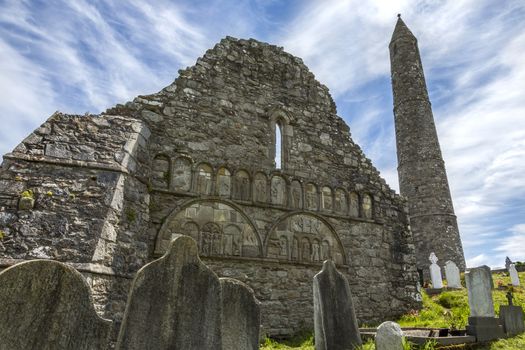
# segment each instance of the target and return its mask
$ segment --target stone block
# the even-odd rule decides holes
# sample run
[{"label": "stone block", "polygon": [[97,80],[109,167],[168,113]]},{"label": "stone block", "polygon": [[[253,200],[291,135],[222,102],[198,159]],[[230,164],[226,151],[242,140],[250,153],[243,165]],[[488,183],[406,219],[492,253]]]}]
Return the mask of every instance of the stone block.
[{"label": "stone block", "polygon": [[501,305],[500,308],[500,319],[503,326],[504,332],[509,336],[513,336],[525,332],[523,308],[521,306],[513,305]]},{"label": "stone block", "polygon": [[89,286],[80,273],[68,266],[59,262],[44,260],[34,260],[15,265],[5,270],[0,273],[0,350],[27,349],[52,350],[105,349],[107,345],[111,322],[100,318],[96,313],[93,304]]},{"label": "stone block", "polygon": [[354,309],[350,288],[346,277],[337,271],[334,262],[330,260],[326,260],[321,271],[313,277],[314,320],[315,338],[316,350],[340,350],[353,349],[362,344]]},{"label": "stone block", "polygon": [[481,267],[473,268],[465,273],[465,279],[468,292],[468,296],[470,311],[470,316],[475,317],[494,317],[495,315],[492,294],[491,282],[492,280],[490,269],[486,265]]},{"label": "stone block", "polygon": [[134,350],[143,349],[161,350],[168,349],[203,350],[221,349],[221,313],[222,309],[221,286],[218,277],[199,260],[196,242],[191,237],[179,235],[171,242],[170,247],[164,256],[148,264],[138,271],[132,285],[118,339],[116,349]]},{"label": "stone block", "polygon": [[222,290],[222,350],[257,350],[259,346],[260,314],[260,304],[255,297],[252,289],[243,283],[234,279],[228,278],[220,278]]},{"label": "stone block", "polygon": [[466,327],[467,335],[471,335],[476,337],[476,342],[484,342],[493,340],[498,339],[504,337],[503,327],[500,323],[498,318],[492,317],[468,317],[468,324]]},{"label": "stone block", "polygon": [[386,321],[381,324],[377,329],[375,338],[375,342],[376,350],[403,350],[403,332],[399,324],[390,321]]}]

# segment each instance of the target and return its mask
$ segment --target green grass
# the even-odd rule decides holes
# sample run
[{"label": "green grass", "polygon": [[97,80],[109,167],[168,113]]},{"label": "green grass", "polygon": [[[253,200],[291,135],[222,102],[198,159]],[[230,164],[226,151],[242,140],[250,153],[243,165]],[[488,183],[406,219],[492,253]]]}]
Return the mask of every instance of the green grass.
[{"label": "green grass", "polygon": [[[469,313],[467,289],[447,291],[438,295],[430,296],[423,292],[423,310],[413,311],[396,321],[403,327],[427,327],[464,329],[467,323]],[[303,334],[288,341],[280,342],[267,338],[260,348],[262,350],[315,350],[313,334]],[[499,340],[486,345],[453,347],[447,349],[468,350],[525,350],[525,335],[523,334],[512,338]],[[493,298],[496,312],[498,315],[500,305],[507,305],[506,290],[494,289]],[[525,288],[521,287],[515,288],[510,287],[513,291],[515,305],[521,305],[525,310]],[[510,278],[504,274],[493,274],[495,286],[501,285],[506,287],[510,282]],[[429,343],[421,347],[406,343],[405,349],[431,350],[435,349],[435,344]],[[362,346],[361,350],[375,350],[374,341],[369,341]],[[518,273],[523,286],[525,282],[525,272]]]}]

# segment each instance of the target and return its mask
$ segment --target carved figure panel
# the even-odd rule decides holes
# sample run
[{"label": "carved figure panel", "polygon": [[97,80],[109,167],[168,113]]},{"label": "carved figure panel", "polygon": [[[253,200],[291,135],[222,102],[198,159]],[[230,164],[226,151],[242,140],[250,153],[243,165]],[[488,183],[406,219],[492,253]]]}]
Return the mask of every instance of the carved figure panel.
[{"label": "carved figure panel", "polygon": [[348,209],[347,198],[345,191],[341,189],[337,189],[335,192],[334,201],[334,211],[339,214],[347,214]]},{"label": "carved figure panel", "polygon": [[280,176],[273,176],[271,182],[271,200],[272,204],[281,205],[286,205],[286,183],[284,179]]},{"label": "carved figure panel", "polygon": [[371,219],[373,215],[372,214],[372,200],[369,194],[364,194],[362,198],[363,198],[362,203],[362,211],[363,217],[367,219]]},{"label": "carved figure panel", "polygon": [[332,195],[332,191],[328,186],[327,188],[326,186],[322,188],[321,196],[322,194],[322,202],[321,200],[322,205],[322,209],[326,211],[331,211],[332,209],[332,200],[333,202]]},{"label": "carved figure panel", "polygon": [[318,208],[318,197],[317,188],[316,184],[308,183],[305,188],[305,199],[306,209],[313,210],[317,210]]},{"label": "carved figure panel", "polygon": [[152,174],[151,181],[153,186],[157,188],[161,188],[166,189],[169,187],[169,171],[170,161],[168,157],[163,155],[157,155],[153,161],[152,168]]},{"label": "carved figure panel", "polygon": [[190,191],[191,187],[191,163],[189,159],[180,157],[175,159],[173,169],[173,186],[175,190],[182,191]]},{"label": "carved figure panel", "polygon": [[219,169],[217,176],[217,191],[219,196],[228,198],[231,194],[231,174],[229,170],[223,167]]},{"label": "carved figure panel", "polygon": [[355,192],[351,192],[350,195],[350,206],[349,215],[352,217],[359,217],[359,197],[357,193]]},{"label": "carved figure panel", "polygon": [[211,194],[212,174],[212,170],[210,166],[203,164],[197,168],[196,177],[196,183],[195,192],[202,194]]},{"label": "carved figure panel", "polygon": [[169,218],[159,234],[157,238],[155,254],[160,255],[166,251],[174,234],[184,234],[193,237],[198,243],[201,256],[234,256],[257,257],[261,256],[261,248],[260,241],[254,228],[242,213],[229,205],[223,203],[203,200],[185,208]]},{"label": "carved figure panel", "polygon": [[344,251],[334,231],[324,222],[320,218],[305,213],[292,215],[278,222],[270,233],[267,252],[269,258],[273,258],[281,260],[296,261],[307,263],[312,262],[314,263],[323,261],[327,259],[332,259],[339,264],[344,264]]},{"label": "carved figure panel", "polygon": [[303,205],[303,199],[302,188],[300,182],[296,180],[293,180],[291,184],[291,192],[290,196],[291,202],[291,206],[292,208],[301,209]]},{"label": "carved figure panel", "polygon": [[254,178],[254,201],[259,202],[263,203],[267,202],[267,176],[262,173],[257,173]]},{"label": "carved figure panel", "polygon": [[239,170],[235,175],[234,198],[241,200],[248,201],[250,200],[250,178],[248,173],[243,170]]}]

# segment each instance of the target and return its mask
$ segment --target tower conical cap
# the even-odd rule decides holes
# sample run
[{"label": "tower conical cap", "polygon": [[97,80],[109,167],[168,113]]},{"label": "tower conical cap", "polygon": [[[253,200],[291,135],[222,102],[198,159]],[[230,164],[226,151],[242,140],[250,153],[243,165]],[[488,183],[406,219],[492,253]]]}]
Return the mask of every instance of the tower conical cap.
[{"label": "tower conical cap", "polygon": [[416,39],[412,32],[410,30],[406,25],[403,20],[402,20],[400,15],[398,15],[398,19],[390,42],[392,43],[393,42],[397,39],[403,37],[410,37]]}]

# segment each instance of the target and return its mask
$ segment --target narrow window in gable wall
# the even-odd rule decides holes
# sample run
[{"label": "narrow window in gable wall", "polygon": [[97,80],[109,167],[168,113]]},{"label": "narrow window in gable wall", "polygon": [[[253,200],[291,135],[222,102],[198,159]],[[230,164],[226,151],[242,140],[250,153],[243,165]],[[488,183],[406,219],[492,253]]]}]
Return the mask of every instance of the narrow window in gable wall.
[{"label": "narrow window in gable wall", "polygon": [[276,169],[282,169],[282,134],[281,125],[278,121],[275,125],[275,165]]}]

